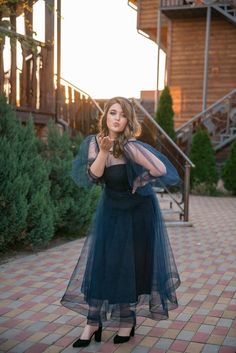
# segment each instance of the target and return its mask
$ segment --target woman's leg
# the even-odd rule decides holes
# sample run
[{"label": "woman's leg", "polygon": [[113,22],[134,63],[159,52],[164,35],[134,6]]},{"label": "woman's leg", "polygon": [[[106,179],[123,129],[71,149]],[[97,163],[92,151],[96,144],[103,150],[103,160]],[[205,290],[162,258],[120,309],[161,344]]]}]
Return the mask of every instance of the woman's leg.
[{"label": "woman's leg", "polygon": [[87,319],[87,325],[85,326],[81,336],[80,335],[80,339],[89,339],[94,332],[102,325],[101,322],[101,318],[100,314],[102,305],[102,301],[100,300],[94,300],[94,299],[89,301],[89,307]]},{"label": "woman's leg", "polygon": [[87,324],[92,326],[96,326],[100,325],[101,327],[101,309],[103,302],[102,300],[92,299],[89,302],[89,307],[87,319]]},{"label": "woman's leg", "polygon": [[132,328],[136,321],[135,318],[135,311],[131,310],[130,305],[126,303],[123,303],[119,305],[120,309],[120,328]]}]

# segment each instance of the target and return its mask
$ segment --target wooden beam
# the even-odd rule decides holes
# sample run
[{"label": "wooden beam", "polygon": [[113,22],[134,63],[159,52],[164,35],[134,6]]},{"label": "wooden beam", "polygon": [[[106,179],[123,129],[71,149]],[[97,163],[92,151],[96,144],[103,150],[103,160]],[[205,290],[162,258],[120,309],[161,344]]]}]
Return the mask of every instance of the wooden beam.
[{"label": "wooden beam", "polygon": [[[3,53],[5,42],[5,37],[0,37],[0,92],[2,93],[4,89],[4,68],[3,57]],[[0,20],[1,22],[2,15],[0,12]]]},{"label": "wooden beam", "polygon": [[19,118],[21,122],[25,122],[29,120],[30,119],[30,115],[32,115],[34,122],[40,124],[44,124],[46,125],[50,119],[54,119],[54,117],[53,115],[37,112],[32,112],[22,111],[16,110],[16,114],[17,118]]},{"label": "wooden beam", "polygon": [[44,80],[40,83],[44,84],[44,95],[47,95],[43,98],[46,109],[55,114],[55,96],[54,73],[54,17],[54,0],[45,0],[45,41],[47,50],[46,55],[44,58],[45,60],[43,67],[43,72]]},{"label": "wooden beam", "polygon": [[[10,95],[9,99],[11,104],[14,105],[16,105],[16,72],[17,68],[16,61],[16,38],[12,38],[11,36],[10,40],[11,52],[11,64],[10,83]],[[14,30],[16,30],[16,17],[15,15],[11,15],[10,18],[11,28]]]}]

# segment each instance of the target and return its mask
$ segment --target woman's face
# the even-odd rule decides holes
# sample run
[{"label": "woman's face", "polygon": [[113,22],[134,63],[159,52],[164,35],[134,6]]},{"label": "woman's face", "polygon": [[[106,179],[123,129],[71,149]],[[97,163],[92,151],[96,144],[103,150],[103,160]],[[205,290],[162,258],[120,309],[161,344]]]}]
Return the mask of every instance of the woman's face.
[{"label": "woman's face", "polygon": [[125,116],[119,103],[114,103],[109,109],[107,115],[107,126],[109,130],[109,133],[113,136],[117,136],[120,132],[124,131],[125,128],[127,124],[128,120]]}]

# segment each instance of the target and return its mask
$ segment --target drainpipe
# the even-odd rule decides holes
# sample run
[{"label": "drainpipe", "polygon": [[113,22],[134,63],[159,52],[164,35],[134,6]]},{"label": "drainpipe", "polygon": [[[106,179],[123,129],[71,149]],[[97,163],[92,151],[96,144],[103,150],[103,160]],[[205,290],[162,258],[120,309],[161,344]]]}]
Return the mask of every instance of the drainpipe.
[{"label": "drainpipe", "polygon": [[159,97],[158,86],[159,88],[159,76],[160,58],[160,49],[161,45],[160,41],[161,33],[161,16],[160,3],[158,7],[157,18],[157,44],[158,48],[157,59],[157,85],[156,89],[155,104],[155,110],[154,108],[155,113],[156,113],[158,105]]},{"label": "drainpipe", "polygon": [[205,111],[207,107],[207,103],[208,83],[208,70],[209,50],[210,35],[211,19],[211,7],[209,4],[207,7],[206,32],[205,39],[205,46],[204,61],[204,65],[203,92],[203,96],[202,100],[203,104],[202,106],[202,110]]},{"label": "drainpipe", "polygon": [[60,87],[61,67],[61,0],[57,0],[57,80],[56,99],[56,121],[57,123],[60,119]]}]

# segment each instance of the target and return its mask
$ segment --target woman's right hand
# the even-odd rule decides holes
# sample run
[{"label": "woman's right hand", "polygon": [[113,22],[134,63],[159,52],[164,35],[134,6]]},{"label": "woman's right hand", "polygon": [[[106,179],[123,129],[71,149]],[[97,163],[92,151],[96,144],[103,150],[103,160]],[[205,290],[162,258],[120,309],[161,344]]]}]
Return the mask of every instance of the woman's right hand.
[{"label": "woman's right hand", "polygon": [[109,137],[110,136],[106,136],[104,137],[99,137],[100,150],[104,151],[105,152],[110,152],[108,151],[112,148],[114,140]]}]

